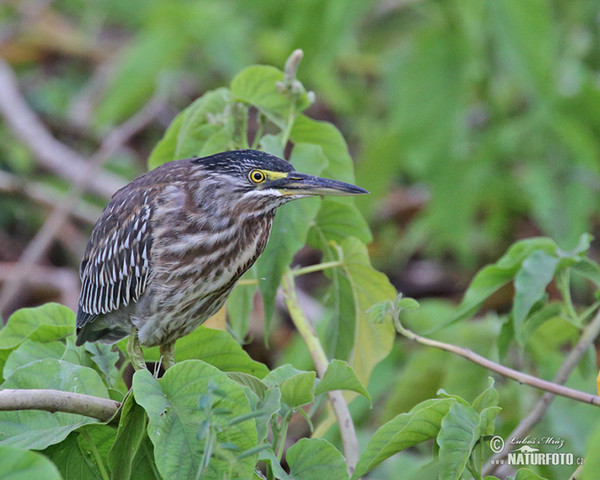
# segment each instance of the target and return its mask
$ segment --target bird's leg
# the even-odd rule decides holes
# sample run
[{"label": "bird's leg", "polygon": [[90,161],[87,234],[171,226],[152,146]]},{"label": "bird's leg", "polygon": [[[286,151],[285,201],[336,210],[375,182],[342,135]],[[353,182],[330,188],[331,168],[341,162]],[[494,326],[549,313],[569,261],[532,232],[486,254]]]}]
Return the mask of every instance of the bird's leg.
[{"label": "bird's leg", "polygon": [[175,342],[173,341],[168,343],[167,343],[160,346],[160,352],[163,366],[165,370],[171,367],[175,364],[174,350],[174,346]]},{"label": "bird's leg", "polygon": [[146,364],[144,359],[142,350],[139,341],[137,328],[132,326],[132,331],[127,345],[127,349],[132,365],[135,370],[140,370],[146,368]]}]

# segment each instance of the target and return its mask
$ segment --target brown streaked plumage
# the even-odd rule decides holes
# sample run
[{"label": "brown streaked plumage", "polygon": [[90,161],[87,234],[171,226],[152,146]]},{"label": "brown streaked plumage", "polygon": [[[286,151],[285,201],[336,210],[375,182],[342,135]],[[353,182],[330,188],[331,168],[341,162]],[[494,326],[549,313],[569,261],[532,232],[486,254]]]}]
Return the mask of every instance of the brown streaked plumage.
[{"label": "brown streaked plumage", "polygon": [[77,345],[89,341],[114,342],[134,332],[134,340],[145,346],[165,345],[168,351],[176,339],[189,333],[216,312],[224,303],[242,274],[251,267],[266,246],[276,209],[288,201],[312,195],[353,195],[367,192],[352,185],[297,173],[285,160],[255,150],[239,150],[206,157],[169,162],[139,177],[117,192],[106,207],[94,229],[80,268],[82,283],[77,316]]}]

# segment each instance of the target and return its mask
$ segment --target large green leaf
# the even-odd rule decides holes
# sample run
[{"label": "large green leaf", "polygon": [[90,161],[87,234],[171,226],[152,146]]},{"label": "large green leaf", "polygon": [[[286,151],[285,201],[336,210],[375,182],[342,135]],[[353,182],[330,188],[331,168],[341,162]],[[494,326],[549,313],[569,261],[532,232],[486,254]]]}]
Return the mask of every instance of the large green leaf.
[{"label": "large green leaf", "polygon": [[[239,101],[255,107],[280,128],[284,129],[290,113],[291,103],[287,94],[277,87],[277,83],[284,80],[283,71],[271,66],[255,65],[246,68],[234,77],[231,83],[231,90],[235,101]],[[302,91],[298,106],[302,109],[309,105],[306,94]]]},{"label": "large green leaf", "polygon": [[442,420],[452,405],[456,404],[456,400],[448,398],[426,400],[413,408],[410,412],[399,415],[378,429],[371,439],[366,449],[361,455],[352,479],[358,479],[391,456],[414,445],[437,436],[442,424]]},{"label": "large green leaf", "polygon": [[[115,429],[109,426],[96,424],[86,426],[71,434],[59,444],[52,445],[43,452],[56,466],[65,479],[78,479],[103,480],[102,471],[107,472],[106,457],[115,437]],[[97,461],[102,461],[101,467]],[[140,480],[146,477],[139,476]]]},{"label": "large green leaf", "polygon": [[[0,445],[12,445],[25,448],[36,449],[43,449],[50,445],[61,442],[70,432],[85,424],[97,422],[95,419],[81,415],[59,412],[55,413],[33,410],[0,412]],[[52,389],[91,395],[104,398],[110,398],[107,390],[99,375],[95,370],[55,359],[45,359],[30,363],[16,370],[1,386],[2,388],[17,389]]]},{"label": "large green leaf", "polygon": [[[229,333],[223,331],[200,326],[190,334],[178,339],[175,345],[175,357],[177,362],[190,359],[199,359],[216,367],[225,372],[238,372],[247,373],[262,378],[268,373],[268,369],[264,364],[254,361],[233,338]],[[158,361],[160,354],[158,348],[144,349],[144,355],[147,361]]]},{"label": "large green leaf", "polygon": [[447,480],[457,480],[461,478],[472,450],[480,435],[479,431],[480,417],[472,407],[464,405],[460,403],[456,403],[450,407],[447,414],[442,420],[440,433],[437,438],[437,442],[440,448],[439,455],[441,467],[440,478]]},{"label": "large green leaf", "polygon": [[58,341],[54,341],[42,343],[30,340],[27,340],[14,350],[9,355],[4,366],[3,374],[4,378],[8,378],[17,369],[25,365],[34,361],[49,358],[61,359],[65,350],[65,343]]},{"label": "large green leaf", "polygon": [[600,456],[598,452],[600,448],[600,422],[596,421],[589,437],[587,440],[584,459],[584,466],[581,478],[583,480],[596,480],[598,473],[600,470]]},{"label": "large green leaf", "polygon": [[108,462],[111,472],[111,478],[114,480],[128,480],[131,478],[139,478],[137,472],[132,471],[132,464],[142,445],[142,441],[146,435],[146,430],[147,416],[143,408],[135,402],[133,395],[129,395],[125,401],[122,408],[116,437],[108,454]]},{"label": "large green leaf", "polygon": [[368,385],[370,376],[373,369],[380,361],[388,355],[392,348],[395,335],[395,330],[390,320],[379,323],[371,323],[368,311],[371,306],[381,301],[392,300],[396,297],[396,291],[384,274],[374,269],[370,263],[366,246],[355,238],[347,238],[341,245],[343,260],[342,268],[351,285],[355,314],[355,342],[350,365],[363,385]]},{"label": "large green leaf", "polygon": [[75,327],[75,314],[68,308],[55,303],[48,303],[39,307],[33,308],[23,308],[12,314],[7,323],[0,331],[0,371],[3,370],[4,364],[11,351],[27,339],[39,342],[48,342],[62,339],[74,333]]},{"label": "large green leaf", "polygon": [[206,152],[205,147],[210,138],[219,132],[228,121],[230,117],[227,108],[231,100],[231,92],[225,88],[219,88],[204,95],[196,100],[184,110],[174,119],[161,140],[153,150],[148,160],[148,167],[152,169],[168,161],[199,156],[204,152],[208,154],[217,152]]},{"label": "large green leaf", "polygon": [[523,260],[521,267],[515,276],[514,281],[515,292],[514,303],[512,312],[514,325],[515,335],[519,343],[523,344],[523,338],[522,329],[524,321],[534,304],[542,298],[548,285],[552,280],[559,260],[556,256],[552,256],[542,250],[535,250]]},{"label": "large green leaf", "polygon": [[362,395],[370,401],[372,400],[367,390],[357,377],[356,374],[350,366],[342,360],[334,359],[329,364],[325,373],[315,389],[314,394],[317,395],[334,390],[348,390],[353,391]]},{"label": "large green leaf", "polygon": [[[212,452],[219,452],[218,446],[223,444],[232,445],[241,453],[257,445],[256,425],[253,418],[230,424],[233,418],[251,413],[243,388],[213,366],[199,360],[188,360],[171,367],[160,380],[155,380],[147,370],[136,371],[133,380],[133,390],[136,402],[145,409],[149,417],[148,434],[153,443],[157,467],[163,478],[195,479],[198,473],[204,453],[211,455],[205,448],[211,435],[201,435],[207,426],[215,430],[217,445],[211,445]],[[234,478],[247,478],[252,475],[257,455],[250,455],[237,461],[212,454],[207,470],[200,475],[204,479],[221,479],[226,472],[234,473]],[[198,405],[201,398],[207,394],[210,385],[215,385],[220,394],[214,405],[210,420],[206,415],[206,410]]]},{"label": "large green leaf", "polygon": [[317,479],[340,480],[348,480],[347,468],[343,455],[331,444],[325,440],[316,438],[309,439],[303,438],[288,449],[286,456],[287,463],[289,464],[291,478],[295,480],[313,480]]},{"label": "large green leaf", "polygon": [[[257,289],[256,285],[238,285],[229,296],[227,300],[227,304],[228,323],[232,333],[239,342],[242,342],[247,336],[250,324],[250,315],[254,306],[254,297]],[[252,268],[243,275],[241,280],[248,279],[255,279],[256,268]]]},{"label": "large green leaf", "polygon": [[[297,200],[281,207],[278,211],[274,220],[269,242],[264,252],[256,263],[256,269],[259,280],[259,285],[264,301],[267,330],[269,329],[273,312],[276,292],[284,272],[289,266],[295,254],[306,242],[308,231],[319,210],[321,201],[317,198]],[[327,160],[323,155],[321,147],[311,144],[301,143],[295,145],[290,159],[295,168],[300,172],[318,176],[327,165]]]},{"label": "large green leaf", "polygon": [[2,478],[6,480],[30,480],[34,479],[55,480],[63,480],[55,465],[41,454],[9,446],[0,445],[0,465],[2,465]]},{"label": "large green leaf", "polygon": [[449,324],[459,321],[475,313],[482,303],[493,293],[512,280],[520,269],[523,261],[536,250],[543,251],[550,254],[555,254],[558,247],[550,238],[538,237],[520,241],[511,246],[507,252],[493,265],[489,265],[480,270],[471,282],[455,315],[448,323]]}]

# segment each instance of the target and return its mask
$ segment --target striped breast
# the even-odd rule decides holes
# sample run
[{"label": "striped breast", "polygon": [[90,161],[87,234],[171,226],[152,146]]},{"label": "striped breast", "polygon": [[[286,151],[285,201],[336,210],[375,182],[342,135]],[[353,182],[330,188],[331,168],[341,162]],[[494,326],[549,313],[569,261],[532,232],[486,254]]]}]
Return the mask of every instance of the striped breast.
[{"label": "striped breast", "polygon": [[182,202],[188,201],[174,190],[167,205],[160,209],[163,215],[170,215],[168,223],[158,218],[154,223],[155,239],[152,258],[153,274],[145,296],[138,302],[133,321],[139,329],[140,343],[149,346],[163,344],[174,340],[189,333],[219,310],[225,302],[241,275],[252,266],[267,244],[272,224],[273,212],[247,217],[228,215],[209,215],[205,212],[182,208]]}]

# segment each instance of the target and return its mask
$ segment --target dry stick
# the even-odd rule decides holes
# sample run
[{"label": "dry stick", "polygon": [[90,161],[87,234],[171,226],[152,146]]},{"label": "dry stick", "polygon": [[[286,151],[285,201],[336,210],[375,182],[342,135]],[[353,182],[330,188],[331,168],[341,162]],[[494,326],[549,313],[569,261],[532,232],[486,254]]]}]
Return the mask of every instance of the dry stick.
[{"label": "dry stick", "polygon": [[[588,348],[600,333],[600,311],[598,311],[593,319],[585,328],[578,342],[575,346],[569,353],[554,376],[553,383],[558,384],[564,384]],[[525,417],[520,422],[514,430],[509,434],[507,438],[524,438],[529,431],[541,420],[549,408],[555,397],[555,393],[545,392],[531,412]],[[483,470],[483,475],[490,475],[500,464],[499,460],[504,459],[508,454],[508,450],[495,454],[485,466]]]},{"label": "dry stick", "polygon": [[[31,109],[20,94],[16,77],[12,69],[5,61],[0,58],[0,112],[13,133],[31,150],[43,166],[55,172],[62,177],[76,183],[80,182],[89,175],[86,159],[71,148],[54,138]],[[86,187],[94,192],[107,198],[124,185],[123,179],[116,175],[105,172],[99,172],[87,181]]]},{"label": "dry stick", "polygon": [[99,170],[103,163],[136,133],[143,128],[153,119],[163,106],[162,97],[156,96],[137,113],[125,122],[111,131],[102,142],[100,148],[94,153],[85,167],[84,173],[77,182],[73,184],[69,193],[56,207],[36,235],[23,252],[19,260],[20,268],[12,279],[5,284],[0,295],[0,312],[4,311],[21,288],[24,280],[29,274],[32,266],[40,259],[71,212],[75,207],[86,188],[98,174]]},{"label": "dry stick", "polygon": [[83,415],[105,421],[109,420],[118,410],[120,403],[112,400],[88,395],[56,390],[38,389],[2,389],[0,393],[0,411],[31,410],[44,410],[52,413],[61,412]]},{"label": "dry stick", "polygon": [[[293,274],[288,270],[282,279],[282,286],[287,306],[293,322],[304,341],[315,366],[319,378],[323,378],[329,362],[320,341],[313,328],[300,307],[296,293]],[[341,390],[328,392],[328,396],[338,422],[349,474],[351,476],[354,472],[360,453],[358,442],[353,421],[345,399]]]},{"label": "dry stick", "polygon": [[521,372],[499,364],[477,354],[469,349],[423,337],[405,328],[396,321],[396,329],[404,336],[421,344],[437,348],[454,354],[462,357],[487,369],[495,372],[524,384],[562,396],[585,403],[600,406],[600,397],[592,394],[576,390],[530,375]]}]

